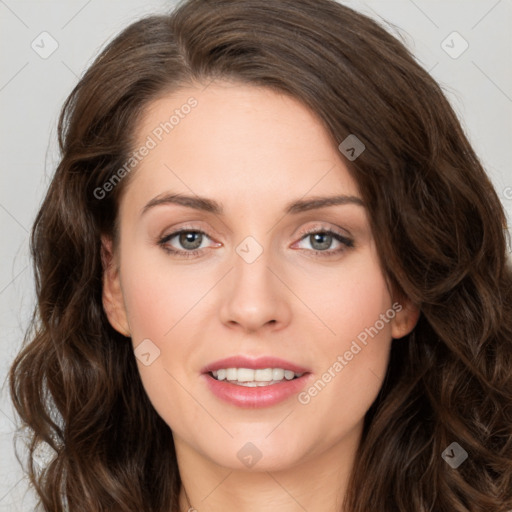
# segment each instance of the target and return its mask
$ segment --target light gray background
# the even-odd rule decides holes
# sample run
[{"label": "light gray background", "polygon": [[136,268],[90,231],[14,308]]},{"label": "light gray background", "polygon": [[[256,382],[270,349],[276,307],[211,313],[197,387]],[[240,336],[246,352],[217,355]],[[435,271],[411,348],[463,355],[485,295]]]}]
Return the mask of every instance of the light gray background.
[{"label": "light gray background", "polygon": [[[14,455],[13,445],[14,417],[5,382],[9,365],[19,348],[34,300],[32,271],[28,254],[28,234],[36,212],[57,161],[56,124],[60,107],[78,79],[105,43],[129,23],[146,14],[166,11],[173,7],[174,1],[110,0],[44,0],[38,1],[0,0],[0,144],[1,152],[0,223],[2,231],[0,281],[0,383],[1,387],[0,404],[0,512],[29,511],[33,509],[33,499]],[[510,166],[512,151],[512,43],[512,0],[459,0],[455,1],[399,0],[367,0],[342,2],[379,20],[383,18],[398,28],[388,27],[391,32],[399,29],[421,64],[442,86],[459,116],[462,124],[494,183],[510,219],[512,208],[512,172]],[[452,58],[441,45],[454,30],[470,45],[458,58]],[[48,58],[43,58],[30,46],[34,43],[41,53],[50,49],[50,38],[39,35],[46,30],[59,45]],[[451,36],[444,45],[453,54],[459,53],[464,43],[462,39]]]}]

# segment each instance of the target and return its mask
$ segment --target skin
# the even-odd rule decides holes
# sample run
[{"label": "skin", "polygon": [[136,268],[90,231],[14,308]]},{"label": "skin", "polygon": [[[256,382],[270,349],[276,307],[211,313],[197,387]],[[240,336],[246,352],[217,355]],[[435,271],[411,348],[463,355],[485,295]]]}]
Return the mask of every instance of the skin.
[{"label": "skin", "polygon": [[[420,311],[411,303],[393,295],[382,272],[365,207],[352,203],[285,215],[282,210],[290,201],[341,194],[362,197],[340,154],[315,114],[295,99],[268,89],[224,81],[185,89],[152,102],[136,132],[141,146],[155,127],[193,96],[199,103],[137,166],[120,203],[120,242],[114,251],[109,239],[104,239],[104,308],[113,327],[131,338],[134,349],[147,338],[161,353],[148,367],[137,358],[141,380],[155,409],[173,431],[181,477],[192,506],[199,511],[339,511],[361,435],[364,417],[383,383],[392,338],[402,338],[414,328]],[[240,408],[220,400],[210,392],[200,377],[200,369],[209,363],[231,355],[276,356],[310,369],[310,386],[348,350],[361,332],[373,325],[398,300],[402,308],[308,404],[300,404],[296,395],[272,407],[253,409]],[[183,227],[204,231],[199,254],[187,259],[167,253],[157,240]],[[205,196],[223,204],[223,216],[174,204],[162,204],[140,213],[150,200],[166,192]],[[264,251],[253,263],[247,263],[235,250],[248,235],[254,238]],[[309,228],[334,231],[354,241],[350,248],[333,238],[331,243],[303,234]],[[246,467],[236,455],[250,441],[263,456],[253,467]],[[166,245],[184,252],[193,245],[176,236]],[[316,251],[344,250],[330,256],[315,255]],[[182,510],[189,510],[183,491],[180,497]]]}]

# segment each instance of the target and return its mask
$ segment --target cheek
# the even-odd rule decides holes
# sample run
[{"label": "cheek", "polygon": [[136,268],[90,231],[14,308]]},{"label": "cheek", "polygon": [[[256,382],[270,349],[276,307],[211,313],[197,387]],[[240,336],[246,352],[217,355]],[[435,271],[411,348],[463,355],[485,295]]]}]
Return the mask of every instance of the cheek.
[{"label": "cheek", "polygon": [[[122,287],[132,338],[133,347],[137,356],[137,347],[143,342],[153,346],[159,358],[149,367],[139,364],[142,380],[161,378],[168,384],[170,371],[175,378],[188,377],[187,373],[198,367],[196,361],[198,348],[204,339],[205,328],[202,324],[209,310],[207,293],[213,288],[218,277],[211,268],[185,265],[173,263],[163,250],[143,248],[139,250],[125,251],[126,255],[122,261]],[[159,385],[156,381],[157,393]]]},{"label": "cheek", "polygon": [[167,260],[164,252],[160,253],[153,250],[140,250],[126,256],[122,264],[122,279],[125,302],[134,344],[145,338],[150,338],[158,345],[164,344],[172,335],[172,331],[175,327],[204,293],[201,277],[194,274],[192,281],[190,272],[185,272],[177,266],[172,266]]},{"label": "cheek", "polygon": [[[383,323],[380,316],[389,311],[392,305],[392,300],[373,245],[367,249],[352,255],[338,268],[323,270],[315,275],[313,280],[298,280],[302,285],[300,292],[301,296],[307,297],[307,303],[323,323],[322,346],[327,349],[331,356],[334,351],[344,351],[349,349],[351,341],[359,337],[364,342],[365,334],[369,336],[366,329],[370,329],[377,321],[378,338],[383,339],[389,338],[391,334],[391,326],[388,319]],[[379,351],[380,346],[385,351],[385,344],[380,344],[365,352]],[[392,309],[388,316],[394,317]],[[376,332],[371,328],[372,334]]]},{"label": "cheek", "polygon": [[299,402],[306,406],[312,416],[325,414],[328,409],[334,430],[336,425],[353,426],[361,420],[375,399],[381,387],[387,368],[391,343],[391,322],[396,313],[383,275],[374,253],[369,251],[367,257],[355,259],[350,269],[340,274],[338,278],[331,282],[331,292],[327,295],[322,313],[322,317],[332,332],[325,335],[322,344],[321,356],[317,354],[317,359],[322,361],[321,369],[316,379],[299,398]]},{"label": "cheek", "polygon": [[140,251],[125,257],[122,263],[122,274],[123,292],[132,338],[132,342],[142,383],[148,397],[156,411],[172,428],[181,422],[180,416],[175,415],[174,410],[187,411],[187,418],[199,413],[190,404],[190,398],[180,384],[188,382],[183,361],[190,361],[196,347],[190,341],[190,334],[187,330],[187,324],[196,312],[193,307],[205,292],[194,279],[195,286],[188,286],[183,272],[172,268],[166,264],[165,258]]}]

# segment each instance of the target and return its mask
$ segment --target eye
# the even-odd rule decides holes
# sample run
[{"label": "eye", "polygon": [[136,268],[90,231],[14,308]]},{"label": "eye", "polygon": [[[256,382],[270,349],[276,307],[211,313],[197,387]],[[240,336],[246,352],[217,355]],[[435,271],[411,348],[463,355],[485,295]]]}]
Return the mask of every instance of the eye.
[{"label": "eye", "polygon": [[[346,250],[348,248],[354,247],[354,243],[353,240],[337,232],[330,229],[315,228],[307,231],[303,235],[300,241],[308,240],[313,250],[312,251],[315,255],[324,256],[331,256],[339,254]],[[328,250],[332,245],[334,241],[341,245],[338,249]]]},{"label": "eye", "polygon": [[[189,228],[183,228],[161,238],[158,243],[166,252],[175,256],[187,258],[191,257],[198,256],[203,252],[205,239],[210,239],[209,235],[202,230]],[[304,232],[298,243],[309,240],[311,249],[299,248],[315,255],[326,257],[337,255],[349,248],[354,247],[353,240],[331,229],[318,227]],[[328,250],[332,245],[334,241],[340,245],[338,249]],[[215,243],[214,247],[218,247],[223,244]],[[184,250],[176,248],[176,244]],[[170,243],[175,239],[174,244]]]},{"label": "eye", "polygon": [[[167,252],[178,256],[189,257],[195,256],[201,253],[203,248],[201,245],[205,238],[210,238],[204,231],[193,229],[181,229],[165,236],[158,241],[158,244]],[[176,238],[177,242],[184,250],[176,249],[170,242]],[[217,244],[219,247],[221,244]]]}]

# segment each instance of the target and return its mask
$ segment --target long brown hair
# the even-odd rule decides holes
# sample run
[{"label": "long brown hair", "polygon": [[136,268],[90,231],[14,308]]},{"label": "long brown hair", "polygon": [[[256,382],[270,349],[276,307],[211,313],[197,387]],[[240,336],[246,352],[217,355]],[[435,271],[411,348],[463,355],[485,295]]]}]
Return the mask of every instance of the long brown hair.
[{"label": "long brown hair", "polygon": [[[382,268],[394,288],[418,304],[421,312],[417,326],[406,338],[393,342],[388,372],[379,396],[366,415],[364,432],[345,504],[345,512],[504,512],[512,508],[512,271],[507,262],[506,217],[499,199],[441,89],[399,41],[371,19],[331,0],[188,0],[168,15],[152,16],[133,23],[107,45],[70,94],[63,107],[58,128],[61,159],[34,224],[31,239],[38,302],[33,321],[10,372],[10,390],[18,415],[31,433],[30,463],[35,458],[34,450],[43,440],[57,452],[44,471],[29,463],[27,471],[45,511],[95,512],[108,510],[162,512],[177,511],[180,483],[171,430],[154,410],[142,386],[131,345],[110,326],[102,307],[101,234],[114,236],[119,200],[130,178],[124,178],[101,200],[95,191],[116,174],[131,155],[137,123],[148,104],[156,98],[190,84],[226,78],[287,93],[313,109],[336,145],[354,133],[367,147],[355,161],[345,160],[367,206]],[[454,470],[441,455],[455,441],[469,453],[466,461]]]}]

